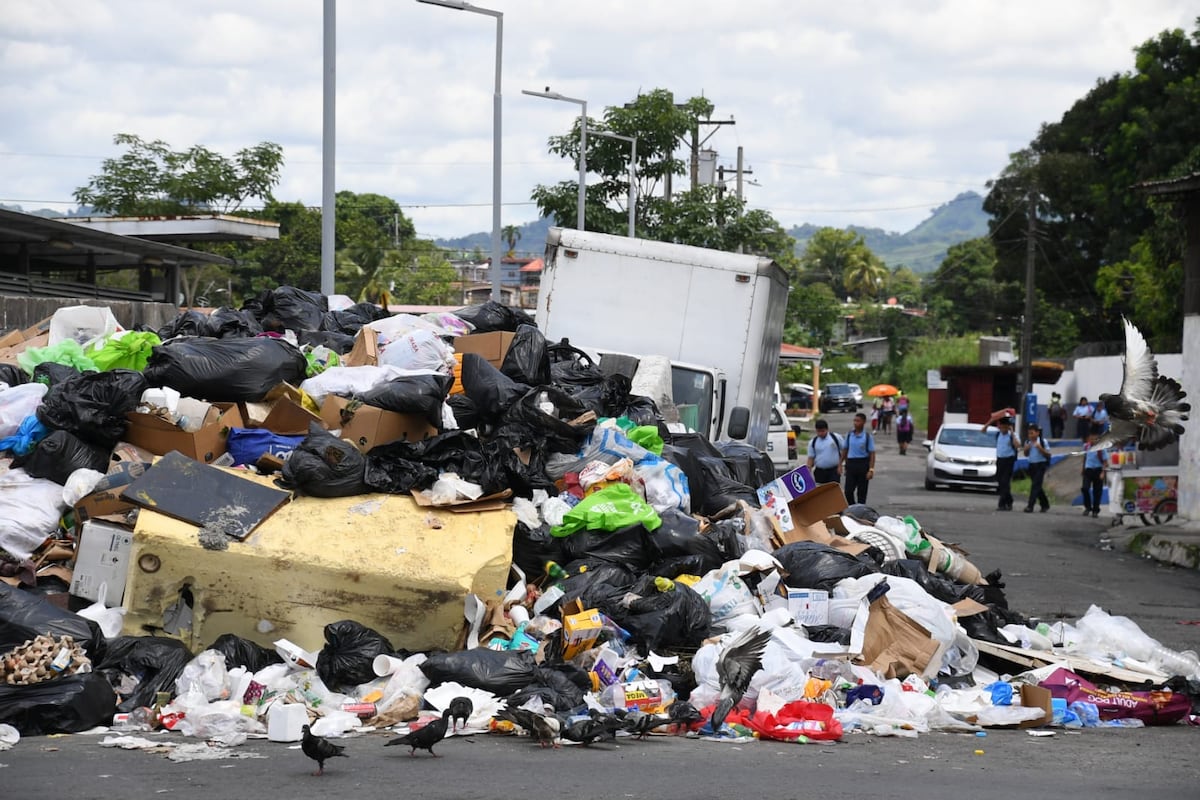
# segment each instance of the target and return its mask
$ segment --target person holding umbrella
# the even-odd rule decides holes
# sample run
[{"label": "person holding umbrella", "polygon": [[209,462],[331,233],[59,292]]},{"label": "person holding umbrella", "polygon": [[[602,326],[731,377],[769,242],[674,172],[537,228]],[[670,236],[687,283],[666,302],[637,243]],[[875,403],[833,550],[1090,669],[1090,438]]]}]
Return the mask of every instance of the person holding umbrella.
[{"label": "person holding umbrella", "polygon": [[[1011,492],[1011,482],[1018,451],[1021,445],[1013,429],[1015,409],[1009,408],[993,412],[980,429],[985,433],[993,433],[996,437],[996,470],[999,496],[998,511],[1011,511],[1013,507],[1013,498]],[[990,431],[991,424],[997,425],[998,431]]]}]

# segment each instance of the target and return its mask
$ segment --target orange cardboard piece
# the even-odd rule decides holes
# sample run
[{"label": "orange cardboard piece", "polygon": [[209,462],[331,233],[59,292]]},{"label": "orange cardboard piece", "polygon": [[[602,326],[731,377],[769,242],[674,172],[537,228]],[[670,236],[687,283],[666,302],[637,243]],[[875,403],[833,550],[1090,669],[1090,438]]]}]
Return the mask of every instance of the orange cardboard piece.
[{"label": "orange cardboard piece", "polygon": [[420,441],[437,435],[437,429],[432,426],[420,415],[398,413],[367,405],[336,395],[328,395],[322,405],[321,418],[328,430],[340,430],[340,437],[350,441],[362,452],[366,452],[376,446],[396,441]]},{"label": "orange cardboard piece", "polygon": [[379,352],[377,332],[368,326],[364,325],[356,336],[354,344],[350,352],[342,360],[343,366],[374,366],[378,365]]},{"label": "orange cardboard piece", "polygon": [[875,600],[870,606],[859,663],[869,667],[886,678],[904,678],[911,674],[923,675],[942,648],[925,627],[892,605],[885,595]]},{"label": "orange cardboard piece", "polygon": [[174,450],[203,463],[211,463],[226,452],[226,441],[229,429],[245,427],[238,405],[231,403],[215,403],[201,428],[194,432],[187,432],[170,422],[155,415],[133,412],[126,414],[130,424],[123,438],[124,441],[157,455],[165,455]]}]

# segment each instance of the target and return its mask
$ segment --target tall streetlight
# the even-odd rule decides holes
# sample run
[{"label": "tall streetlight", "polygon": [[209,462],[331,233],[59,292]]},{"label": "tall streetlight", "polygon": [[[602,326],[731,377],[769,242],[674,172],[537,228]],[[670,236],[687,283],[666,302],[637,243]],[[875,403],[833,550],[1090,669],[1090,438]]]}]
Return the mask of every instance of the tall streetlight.
[{"label": "tall streetlight", "polygon": [[556,92],[550,92],[548,86],[546,91],[542,92],[523,90],[522,94],[577,104],[581,106],[580,143],[580,153],[578,162],[579,170],[579,182],[577,208],[577,229],[581,231],[585,230],[586,162],[587,112],[587,100],[568,97]]},{"label": "tall streetlight", "polygon": [[635,184],[636,176],[636,159],[637,137],[631,137],[594,129],[594,135],[626,141],[631,143],[631,154],[629,164],[629,185],[628,212],[628,238],[635,238],[636,196]]},{"label": "tall streetlight", "polygon": [[491,284],[491,300],[501,302],[501,269],[502,261],[501,238],[501,134],[502,127],[501,108],[501,80],[503,25],[503,13],[495,10],[478,7],[458,0],[418,0],[418,2],[446,7],[451,9],[492,16],[496,21],[495,70],[493,102],[493,213],[491,239],[491,264],[489,269]]}]

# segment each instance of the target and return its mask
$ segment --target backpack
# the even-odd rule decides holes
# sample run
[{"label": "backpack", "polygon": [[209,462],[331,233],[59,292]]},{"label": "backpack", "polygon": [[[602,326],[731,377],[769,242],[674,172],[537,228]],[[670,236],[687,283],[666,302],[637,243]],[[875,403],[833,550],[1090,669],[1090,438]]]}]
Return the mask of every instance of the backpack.
[{"label": "backpack", "polygon": [[898,432],[910,432],[914,429],[912,417],[907,415],[897,419],[896,426]]}]

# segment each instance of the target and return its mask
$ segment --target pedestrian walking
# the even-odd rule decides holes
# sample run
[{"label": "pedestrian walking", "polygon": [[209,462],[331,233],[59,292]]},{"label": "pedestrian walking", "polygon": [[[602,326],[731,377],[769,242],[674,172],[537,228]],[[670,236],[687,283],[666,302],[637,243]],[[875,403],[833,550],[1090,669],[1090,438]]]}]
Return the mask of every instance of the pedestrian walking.
[{"label": "pedestrian walking", "polygon": [[844,493],[849,504],[866,504],[869,483],[874,475],[874,471],[876,455],[873,435],[866,428],[866,416],[862,413],[856,413],[853,422],[853,430],[846,435],[843,445],[843,469],[845,480]]},{"label": "pedestrian walking", "polygon": [[[996,453],[997,459],[996,468],[999,496],[998,511],[1012,511],[1013,499],[1011,492],[1011,482],[1018,449],[1021,445],[1013,430],[1014,421],[1011,408],[993,412],[980,430],[989,433],[996,433]],[[993,431],[991,427],[994,422],[997,430]]]},{"label": "pedestrian walking", "polygon": [[1030,423],[1027,429],[1027,439],[1023,447],[1023,452],[1028,458],[1028,471],[1031,481],[1030,493],[1027,505],[1024,509],[1025,513],[1032,513],[1035,503],[1039,505],[1041,513],[1048,511],[1050,503],[1043,486],[1051,455],[1039,425],[1035,423]]},{"label": "pedestrian walking", "polygon": [[835,433],[829,432],[828,423],[823,419],[818,419],[814,425],[815,435],[808,441],[807,456],[807,465],[813,473],[814,480],[818,483],[839,483],[841,479],[844,454],[840,437]]},{"label": "pedestrian walking", "polygon": [[1100,509],[1104,479],[1107,467],[1108,453],[1106,448],[1098,448],[1094,446],[1102,432],[1100,426],[1095,426],[1090,429],[1085,450],[1084,460],[1081,467],[1082,485],[1081,489],[1084,507],[1084,516],[1098,517]]},{"label": "pedestrian walking", "polygon": [[1092,407],[1088,402],[1086,397],[1080,397],[1079,401],[1072,413],[1076,427],[1076,437],[1082,441],[1087,440],[1092,418]]},{"label": "pedestrian walking", "polygon": [[896,420],[896,433],[900,456],[906,455],[907,449],[913,438],[914,424],[907,408],[899,411]]},{"label": "pedestrian walking", "polygon": [[1048,416],[1050,424],[1051,434],[1051,439],[1061,439],[1063,436],[1066,417],[1066,411],[1059,393],[1055,392],[1051,394],[1051,401],[1048,410]]}]

